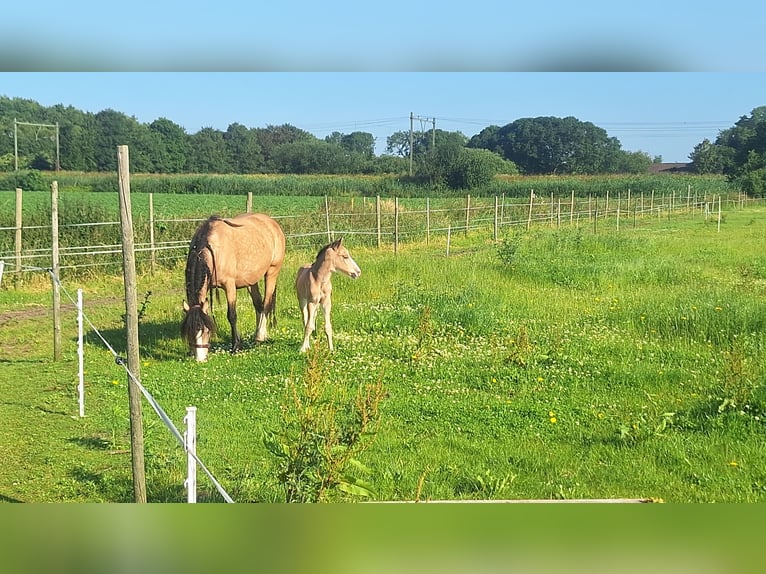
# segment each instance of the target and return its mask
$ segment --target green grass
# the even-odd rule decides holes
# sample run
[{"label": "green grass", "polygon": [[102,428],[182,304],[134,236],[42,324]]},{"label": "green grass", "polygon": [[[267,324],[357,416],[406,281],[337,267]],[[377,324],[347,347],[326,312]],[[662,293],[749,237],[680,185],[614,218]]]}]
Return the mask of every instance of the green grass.
[{"label": "green grass", "polygon": [[[721,229],[697,216],[681,216],[619,231],[603,225],[594,236],[590,226],[509,231],[496,246],[487,233],[453,234],[450,256],[446,258],[444,237],[400,245],[399,254],[348,243],[363,272],[359,280],[335,277],[333,317],[336,351],[328,365],[328,378],[350,390],[381,379],[386,387],[380,430],[362,458],[378,500],[618,498],[651,498],[674,502],[758,502],[766,500],[766,378],[765,374],[766,210],[751,208],[728,213]],[[17,288],[0,288],[0,307],[29,313],[8,318],[0,312],[0,458],[7,462],[0,471],[0,497],[6,501],[131,501],[126,375],[90,328],[85,351],[86,418],[77,418],[76,318],[70,309],[64,321],[64,360],[52,362],[49,282],[42,276]],[[275,477],[276,462],[263,444],[265,432],[278,426],[287,381],[302,374],[307,359],[298,353],[303,333],[291,283],[297,266],[312,259],[315,249],[291,249],[280,282],[278,323],[267,344],[230,356],[224,304],[215,307],[219,331],[210,361],[199,366],[189,359],[178,335],[184,270],[179,267],[140,277],[139,300],[149,294],[141,319],[141,380],[180,428],[188,405],[198,407],[198,455],[237,502],[275,502],[285,497]],[[144,402],[148,500],[184,501],[185,454]],[[70,294],[83,287],[87,316],[118,353],[124,353],[122,286],[120,277],[77,278],[64,286]],[[239,297],[240,329],[252,341],[255,322],[247,296]],[[204,476],[200,474],[200,500],[222,500]]]}]

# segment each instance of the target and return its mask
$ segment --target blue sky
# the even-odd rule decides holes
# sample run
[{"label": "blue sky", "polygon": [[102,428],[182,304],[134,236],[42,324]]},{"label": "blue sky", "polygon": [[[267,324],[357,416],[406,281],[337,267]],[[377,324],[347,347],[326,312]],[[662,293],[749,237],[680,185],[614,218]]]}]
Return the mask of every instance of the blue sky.
[{"label": "blue sky", "polygon": [[18,1],[5,4],[0,22],[0,69],[70,70],[74,69],[101,70],[398,71],[533,71],[601,69],[634,71],[764,71],[766,64],[762,40],[766,4],[760,0],[737,0],[702,4],[688,0],[644,0],[632,3],[603,0],[512,2],[505,0],[475,0],[459,3],[432,2],[421,0],[389,0],[385,2],[281,0],[277,2],[175,0],[118,2],[83,0],[67,3],[39,0],[33,4]]},{"label": "blue sky", "polygon": [[[45,106],[62,104],[92,113],[111,108],[148,123],[163,116],[193,133],[206,126],[224,130],[234,122],[253,128],[289,123],[322,138],[333,132],[366,131],[376,136],[377,152],[383,153],[387,137],[397,131],[409,131],[409,113],[422,118],[436,118],[436,128],[460,132],[470,137],[489,125],[504,125],[522,117],[569,116],[595,124],[620,141],[624,150],[645,152],[669,162],[686,162],[695,145],[706,138],[711,139],[759,106],[766,105],[766,73],[579,73],[449,72],[445,73],[321,72],[248,73],[206,72],[100,73],[0,72],[0,95],[32,99]],[[430,129],[430,122],[415,121],[414,129]]]}]

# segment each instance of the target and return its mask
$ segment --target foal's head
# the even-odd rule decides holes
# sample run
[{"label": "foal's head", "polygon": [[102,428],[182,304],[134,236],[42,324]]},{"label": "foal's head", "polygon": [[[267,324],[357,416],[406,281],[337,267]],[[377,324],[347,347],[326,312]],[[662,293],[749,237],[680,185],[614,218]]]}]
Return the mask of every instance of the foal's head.
[{"label": "foal's head", "polygon": [[361,274],[361,269],[353,259],[348,250],[342,243],[342,237],[327,246],[326,256],[332,257],[332,261],[335,271],[339,271],[354,279],[358,278]]},{"label": "foal's head", "polygon": [[209,305],[206,300],[201,304],[190,305],[184,300],[183,305],[185,316],[181,325],[181,330],[182,336],[189,346],[195,357],[198,362],[203,362],[207,360],[210,344],[211,335],[215,330],[215,323],[209,312]]}]

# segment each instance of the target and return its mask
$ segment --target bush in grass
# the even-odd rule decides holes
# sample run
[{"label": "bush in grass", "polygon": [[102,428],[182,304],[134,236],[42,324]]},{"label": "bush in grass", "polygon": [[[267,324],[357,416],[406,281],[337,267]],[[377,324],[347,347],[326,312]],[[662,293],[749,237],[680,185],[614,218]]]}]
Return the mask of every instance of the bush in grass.
[{"label": "bush in grass", "polygon": [[346,495],[370,497],[373,493],[368,483],[354,475],[353,470],[364,473],[369,472],[357,458],[369,445],[375,434],[380,418],[379,407],[384,394],[382,383],[360,387],[350,403],[345,403],[346,390],[328,380],[323,344],[317,343],[308,351],[306,371],[301,381],[289,380],[281,410],[281,429],[267,432],[264,442],[269,452],[277,458],[278,477],[285,490],[285,502],[328,502]]}]

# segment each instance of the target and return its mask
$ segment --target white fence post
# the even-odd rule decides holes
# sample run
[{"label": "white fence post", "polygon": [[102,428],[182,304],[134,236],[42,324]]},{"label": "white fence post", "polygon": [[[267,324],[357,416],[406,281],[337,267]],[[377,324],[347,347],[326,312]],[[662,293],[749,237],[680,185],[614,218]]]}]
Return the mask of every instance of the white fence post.
[{"label": "white fence post", "polygon": [[184,482],[187,489],[187,503],[197,503],[197,469],[195,455],[196,457],[196,407],[191,406],[186,409],[187,413],[184,419],[187,428],[184,436],[185,448],[187,452],[187,480]]},{"label": "white fence post", "polygon": [[5,262],[4,260],[0,260],[0,286],[2,283],[2,279],[4,270]]},{"label": "white fence post", "polygon": [[79,382],[78,386],[79,402],[79,415],[81,418],[85,416],[84,409],[85,405],[84,394],[84,368],[83,323],[83,293],[82,289],[78,289],[77,294],[78,324],[78,350],[79,372]]}]

